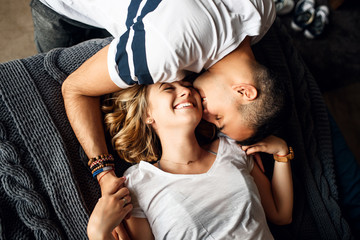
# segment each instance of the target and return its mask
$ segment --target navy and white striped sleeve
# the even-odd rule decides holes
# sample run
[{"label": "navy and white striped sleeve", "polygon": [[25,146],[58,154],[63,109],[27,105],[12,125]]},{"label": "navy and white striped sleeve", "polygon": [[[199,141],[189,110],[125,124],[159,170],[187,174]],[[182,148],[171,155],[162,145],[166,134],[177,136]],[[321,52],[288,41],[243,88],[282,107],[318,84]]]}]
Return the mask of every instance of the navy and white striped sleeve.
[{"label": "navy and white striped sleeve", "polygon": [[132,0],[128,8],[128,13],[126,23],[127,31],[123,33],[120,37],[114,39],[110,45],[108,55],[108,68],[111,79],[121,88],[126,88],[134,84],[150,84],[154,83],[148,67],[147,60],[145,42],[145,37],[146,33],[143,21],[143,18],[149,13],[155,10],[161,1],[162,0],[149,0],[144,3],[139,0]]}]

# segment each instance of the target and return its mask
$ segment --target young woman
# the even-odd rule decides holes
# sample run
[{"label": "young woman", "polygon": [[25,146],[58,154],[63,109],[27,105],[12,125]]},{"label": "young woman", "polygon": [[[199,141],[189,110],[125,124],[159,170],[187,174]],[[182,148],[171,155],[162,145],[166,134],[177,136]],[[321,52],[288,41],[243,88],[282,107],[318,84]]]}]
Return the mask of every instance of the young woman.
[{"label": "young woman", "polygon": [[[292,219],[293,194],[291,168],[288,159],[294,154],[283,139],[271,136],[254,145],[241,147],[224,135],[206,145],[200,145],[194,131],[202,119],[202,111],[201,98],[190,82],[181,81],[172,83],[158,83],[146,86],[138,86],[125,90],[117,95],[113,105],[109,107],[110,112],[105,120],[113,137],[114,146],[122,158],[133,163],[138,163],[127,170],[124,175],[126,188],[114,189],[113,193],[102,197],[91,215],[88,226],[89,239],[112,239],[112,231],[125,217],[132,208],[131,216],[125,220],[125,226],[131,239],[273,239],[266,222],[266,218],[276,224],[289,224]],[[273,177],[271,183],[253,160],[252,155],[259,151],[274,154],[275,161]],[[131,206],[130,201],[129,190],[131,194]]]}]

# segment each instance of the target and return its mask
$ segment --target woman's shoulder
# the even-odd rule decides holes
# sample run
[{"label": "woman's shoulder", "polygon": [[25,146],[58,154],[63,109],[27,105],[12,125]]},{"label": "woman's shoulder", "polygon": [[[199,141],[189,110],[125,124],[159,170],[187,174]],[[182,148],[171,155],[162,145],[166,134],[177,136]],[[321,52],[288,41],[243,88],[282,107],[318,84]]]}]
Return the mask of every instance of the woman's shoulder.
[{"label": "woman's shoulder", "polygon": [[129,188],[130,191],[135,192],[137,188],[142,181],[141,176],[144,174],[141,174],[140,163],[133,165],[127,169],[124,173],[124,177],[126,178],[125,182],[125,186]]},{"label": "woman's shoulder", "polygon": [[210,143],[203,145],[202,147],[207,150],[213,152],[217,153],[222,150],[219,148],[225,148],[229,146],[236,146],[238,147],[234,140],[231,139],[224,135],[220,134],[219,134],[217,138]]},{"label": "woman's shoulder", "polygon": [[217,153],[218,151],[220,140],[220,138],[216,138],[216,139],[209,143],[202,146],[203,148],[204,149],[208,151]]},{"label": "woman's shoulder", "polygon": [[137,164],[135,164],[131,166],[124,172],[124,176],[131,175],[139,171],[139,163]]},{"label": "woman's shoulder", "polygon": [[124,172],[124,176],[132,182],[135,183],[139,183],[148,181],[151,177],[157,174],[157,167],[153,166],[153,164],[149,162],[144,161],[140,161],[140,163],[138,163],[130,167]]}]

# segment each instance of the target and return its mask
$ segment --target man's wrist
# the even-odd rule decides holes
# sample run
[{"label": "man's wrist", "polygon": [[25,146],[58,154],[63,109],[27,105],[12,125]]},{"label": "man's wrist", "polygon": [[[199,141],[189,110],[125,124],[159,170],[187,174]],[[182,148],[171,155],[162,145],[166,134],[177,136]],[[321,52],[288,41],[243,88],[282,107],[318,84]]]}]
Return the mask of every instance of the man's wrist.
[{"label": "man's wrist", "polygon": [[90,158],[88,162],[88,166],[89,166],[91,171],[94,178],[98,176],[99,174],[103,173],[102,176],[108,171],[110,171],[114,170],[115,165],[113,156],[110,154],[102,154],[98,156],[93,158]]},{"label": "man's wrist", "polygon": [[105,182],[108,177],[114,177],[116,176],[114,170],[110,170],[110,171],[103,172],[99,174],[96,176],[99,183],[101,186],[100,181],[101,179],[102,183],[104,180]]}]

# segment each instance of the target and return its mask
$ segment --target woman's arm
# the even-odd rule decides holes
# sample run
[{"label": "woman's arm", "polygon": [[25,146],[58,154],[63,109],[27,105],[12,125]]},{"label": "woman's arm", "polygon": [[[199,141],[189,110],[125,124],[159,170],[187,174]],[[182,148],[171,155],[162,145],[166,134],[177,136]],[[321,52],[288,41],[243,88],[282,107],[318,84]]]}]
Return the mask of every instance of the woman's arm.
[{"label": "woman's arm", "polygon": [[130,237],[130,239],[135,240],[153,240],[154,238],[149,224],[146,218],[136,218],[131,216],[129,219],[125,220],[125,225],[127,229],[127,231]]},{"label": "woman's arm", "polygon": [[[279,225],[283,225],[291,223],[292,219],[293,199],[293,188],[291,168],[290,163],[279,162],[275,161],[273,176],[270,184],[268,179],[259,168],[256,163],[251,173],[259,190],[263,207],[267,217],[272,223]],[[270,136],[262,141],[250,146],[242,146],[243,150],[248,154],[252,154],[256,152],[265,152],[270,154],[283,155],[287,155],[289,150],[286,142],[281,139],[274,136]]]},{"label": "woman's arm", "polygon": [[[88,224],[87,230],[88,236],[90,240],[103,239],[114,239],[112,232],[123,220],[132,209],[132,204],[130,204],[131,198],[129,194],[129,190],[124,187],[118,190],[112,189],[114,192],[109,194],[105,194],[100,198],[93,211],[90,217]],[[125,230],[121,236],[126,236]],[[124,178],[119,179],[123,182]]]}]

